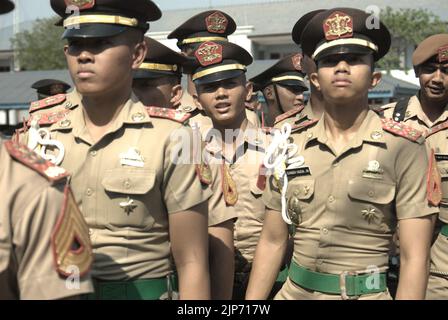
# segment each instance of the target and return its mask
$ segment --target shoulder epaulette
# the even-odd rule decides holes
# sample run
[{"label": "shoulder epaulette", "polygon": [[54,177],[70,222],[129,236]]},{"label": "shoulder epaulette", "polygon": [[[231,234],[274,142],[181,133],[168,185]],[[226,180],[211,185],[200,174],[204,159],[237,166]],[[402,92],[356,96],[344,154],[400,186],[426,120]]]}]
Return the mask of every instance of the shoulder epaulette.
[{"label": "shoulder epaulette", "polygon": [[302,106],[299,107],[288,111],[276,117],[275,120],[274,124],[276,124],[299,113],[306,107],[302,105]]},{"label": "shoulder epaulette", "polygon": [[183,123],[191,117],[191,114],[180,111],[174,109],[155,107],[148,106],[150,107],[146,107],[149,116],[152,117],[170,119],[177,122],[182,123]]},{"label": "shoulder epaulette", "polygon": [[426,134],[425,135],[426,138],[434,134],[447,128],[448,128],[448,121],[445,121],[435,126],[428,130]]},{"label": "shoulder epaulette", "polygon": [[29,113],[32,113],[38,110],[44,109],[50,107],[63,103],[66,99],[66,94],[57,94],[59,95],[52,96],[38,101],[32,102],[30,106]]},{"label": "shoulder epaulette", "polygon": [[68,177],[69,175],[66,170],[42,158],[24,145],[13,141],[6,141],[4,144],[6,149],[12,158],[28,167],[33,170],[37,172],[46,179],[51,182],[56,182]]},{"label": "shoulder epaulette", "polygon": [[291,132],[295,132],[306,128],[311,126],[315,124],[319,121],[318,119],[314,119],[312,120],[308,120],[296,125],[292,126],[291,131]]},{"label": "shoulder epaulette", "polygon": [[65,109],[65,108],[60,110],[52,112],[38,114],[36,115],[31,115],[27,122],[27,126],[31,126],[31,121],[35,119],[37,120],[39,125],[51,125],[55,123],[64,119],[69,112],[70,114],[71,110],[69,109]]},{"label": "shoulder epaulette", "polygon": [[392,119],[388,119],[384,118],[382,119],[381,119],[383,126],[383,130],[405,138],[409,140],[414,142],[418,142],[421,137],[423,136],[423,132],[422,132],[411,127],[401,122],[397,122]]}]

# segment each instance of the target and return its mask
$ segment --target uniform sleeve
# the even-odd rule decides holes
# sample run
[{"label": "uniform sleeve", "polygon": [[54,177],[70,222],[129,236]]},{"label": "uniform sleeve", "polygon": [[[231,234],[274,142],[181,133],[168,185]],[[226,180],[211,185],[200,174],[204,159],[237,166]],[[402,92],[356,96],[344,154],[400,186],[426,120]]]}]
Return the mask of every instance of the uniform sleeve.
[{"label": "uniform sleeve", "polygon": [[266,187],[263,193],[262,200],[267,208],[271,209],[272,210],[281,211],[281,196],[280,191],[277,186],[277,183],[273,175],[269,175],[267,179]]},{"label": "uniform sleeve", "polygon": [[51,241],[51,236],[62,207],[64,196],[63,191],[54,187],[48,186],[31,199],[20,207],[19,219],[15,222],[13,241],[15,246],[15,250],[19,265],[17,276],[21,299],[59,299],[78,295],[93,292],[90,276],[86,276],[79,278],[68,279],[59,275],[55,266]]},{"label": "uniform sleeve", "polygon": [[193,137],[191,127],[183,127],[174,131],[168,141],[165,150],[164,173],[163,189],[162,191],[168,213],[172,213],[187,210],[209,199],[212,193],[208,185],[203,185],[199,179],[196,172],[196,167],[193,160]]},{"label": "uniform sleeve", "polygon": [[427,144],[407,143],[400,149],[395,166],[396,166],[397,177],[396,204],[397,220],[422,217],[438,213],[439,211],[438,207],[429,204],[427,196],[427,187],[429,164],[429,149]]}]

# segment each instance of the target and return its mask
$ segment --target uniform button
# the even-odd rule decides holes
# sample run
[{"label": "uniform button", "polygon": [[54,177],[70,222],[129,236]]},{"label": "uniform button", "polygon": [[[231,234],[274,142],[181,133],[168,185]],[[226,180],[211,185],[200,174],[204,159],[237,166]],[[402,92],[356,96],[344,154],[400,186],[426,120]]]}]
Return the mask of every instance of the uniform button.
[{"label": "uniform button", "polygon": [[138,112],[132,115],[132,121],[134,122],[138,122],[144,120],[145,116],[143,113],[139,112]]},{"label": "uniform button", "polygon": [[318,259],[317,262],[317,264],[321,265],[322,263],[323,265],[323,260],[322,259]]},{"label": "uniform button", "polygon": [[327,228],[322,228],[322,233],[326,235],[327,233],[328,235],[328,231],[329,232]]},{"label": "uniform button", "polygon": [[312,132],[311,134],[310,132],[307,136],[310,140],[313,136]]},{"label": "uniform button", "polygon": [[381,132],[377,131],[373,131],[371,134],[371,138],[375,140],[377,140],[381,138],[382,138],[383,134]]},{"label": "uniform button", "polygon": [[334,168],[335,167],[339,166],[339,162],[337,161],[336,160],[333,164]]},{"label": "uniform button", "polygon": [[94,157],[97,155],[97,151],[96,150],[92,150],[90,153],[91,156]]},{"label": "uniform button", "polygon": [[131,188],[131,184],[129,180],[125,180],[124,183],[124,187],[127,189]]},{"label": "uniform button", "polygon": [[335,201],[335,200],[334,196],[329,196],[328,199],[329,202],[331,203]]},{"label": "uniform button", "polygon": [[374,197],[375,196],[375,192],[372,190],[371,189],[368,193],[369,198],[370,197]]},{"label": "uniform button", "polygon": [[93,230],[91,229],[89,229],[89,235],[92,236],[93,234]]},{"label": "uniform button", "polygon": [[66,127],[70,126],[71,122],[70,120],[64,119],[66,120],[62,120],[60,123],[60,126],[65,128]]},{"label": "uniform button", "polygon": [[93,193],[92,189],[91,188],[87,188],[86,190],[86,194],[87,196],[91,196]]}]

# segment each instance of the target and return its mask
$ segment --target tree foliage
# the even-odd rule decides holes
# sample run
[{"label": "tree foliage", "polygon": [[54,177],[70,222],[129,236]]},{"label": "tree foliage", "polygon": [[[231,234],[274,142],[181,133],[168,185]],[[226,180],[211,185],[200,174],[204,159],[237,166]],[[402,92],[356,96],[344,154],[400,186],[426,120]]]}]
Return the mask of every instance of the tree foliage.
[{"label": "tree foliage", "polygon": [[429,36],[435,34],[447,32],[447,22],[442,20],[435,14],[425,9],[406,9],[394,10],[390,7],[387,7],[381,11],[380,16],[381,20],[389,29],[393,38],[392,43],[392,47],[389,53],[379,62],[378,66],[387,70],[404,68],[400,64],[400,60],[405,54],[406,47],[410,45],[415,47],[423,40]]},{"label": "tree foliage", "polygon": [[39,19],[34,22],[32,29],[17,33],[11,40],[13,47],[18,55],[20,66],[22,70],[45,70],[62,69],[66,68],[66,63],[63,51],[63,47],[64,43],[61,39],[63,29],[54,25],[60,18],[48,18],[46,19]]}]

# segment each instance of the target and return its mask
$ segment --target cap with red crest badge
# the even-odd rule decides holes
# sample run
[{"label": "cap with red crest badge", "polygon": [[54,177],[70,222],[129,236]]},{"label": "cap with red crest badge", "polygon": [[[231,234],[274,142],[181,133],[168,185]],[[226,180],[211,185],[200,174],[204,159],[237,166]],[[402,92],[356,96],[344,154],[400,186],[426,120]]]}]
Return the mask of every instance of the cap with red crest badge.
[{"label": "cap with red crest badge", "polygon": [[203,43],[194,51],[194,58],[184,65],[184,72],[192,75],[192,79],[195,84],[202,84],[214,82],[236,77],[246,72],[246,67],[253,62],[252,55],[243,48],[235,44],[228,42],[217,43],[212,41]]},{"label": "cap with red crest badge", "polygon": [[301,35],[300,41],[304,53],[317,61],[325,57],[335,54],[373,54],[374,60],[377,61],[383,57],[389,50],[391,42],[390,32],[380,20],[376,26],[368,23],[372,18],[371,15],[361,10],[352,8],[334,8],[318,13],[306,24]]},{"label": "cap with red crest badge", "polygon": [[77,37],[82,38],[105,37],[109,37],[117,35],[131,28],[140,30],[145,33],[149,28],[148,21],[154,21],[159,19],[162,15],[160,10],[155,3],[149,0],[51,0],[51,8],[63,19],[60,24],[64,26],[65,30],[62,38],[73,38]]}]

